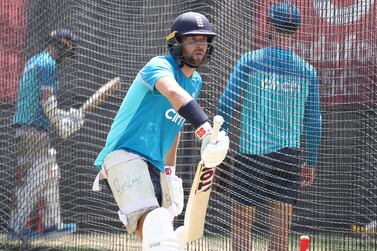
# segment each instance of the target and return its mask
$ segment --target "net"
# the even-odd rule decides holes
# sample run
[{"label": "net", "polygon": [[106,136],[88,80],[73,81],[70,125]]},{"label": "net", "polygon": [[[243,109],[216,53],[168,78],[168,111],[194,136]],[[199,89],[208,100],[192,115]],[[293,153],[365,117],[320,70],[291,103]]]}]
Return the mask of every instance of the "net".
[{"label": "net", "polygon": [[[267,10],[278,1],[160,0],[71,1],[5,0],[0,3],[0,115],[0,249],[13,250],[141,250],[141,246],[134,236],[127,235],[118,218],[116,205],[106,187],[99,193],[90,191],[96,174],[93,163],[104,144],[107,133],[126,92],[140,68],[153,56],[167,53],[165,39],[172,21],[176,16],[186,11],[197,11],[208,17],[217,35],[214,54],[209,65],[199,69],[204,83],[199,101],[211,118],[217,113],[220,99],[240,57],[246,52],[261,49],[269,45],[272,39],[269,26],[266,22]],[[318,162],[314,184],[303,189],[297,186],[292,191],[298,198],[292,209],[292,222],[289,233],[278,232],[276,226],[287,227],[278,212],[290,209],[266,202],[271,195],[265,195],[268,187],[278,194],[281,189],[277,183],[289,179],[279,174],[277,181],[268,181],[268,170],[276,171],[276,165],[270,161],[272,157],[264,157],[260,160],[247,156],[244,161],[237,157],[241,145],[246,149],[257,148],[257,153],[264,154],[265,147],[252,141],[258,138],[250,128],[261,128],[259,138],[267,134],[285,145],[299,140],[302,146],[310,145],[298,127],[294,138],[289,132],[299,121],[294,120],[302,111],[293,110],[299,103],[285,105],[285,115],[252,110],[260,100],[266,108],[273,97],[257,96],[249,83],[255,83],[263,74],[263,79],[275,78],[262,62],[257,71],[255,66],[247,66],[247,78],[241,91],[231,96],[239,99],[234,103],[225,103],[225,110],[233,114],[229,129],[231,147],[228,157],[218,169],[208,209],[204,238],[188,245],[188,250],[266,250],[269,241],[279,246],[287,234],[289,250],[299,250],[299,240],[302,235],[309,235],[311,250],[345,251],[358,250],[377,251],[377,213],[376,124],[377,36],[377,3],[373,0],[293,0],[284,2],[295,4],[301,13],[301,27],[293,37],[292,47],[297,54],[315,68],[319,88],[322,135],[319,145]],[[76,224],[77,230],[72,234],[40,238],[27,235],[23,238],[12,238],[9,227],[15,206],[18,178],[19,155],[25,147],[19,143],[19,135],[13,124],[22,73],[26,61],[46,48],[49,33],[56,28],[67,28],[77,36],[79,46],[76,58],[58,69],[59,87],[58,104],[60,109],[78,108],[101,86],[114,77],[120,77],[123,85],[95,110],[86,114],[84,127],[64,140],[53,130],[49,135],[49,143],[55,150],[60,173],[59,185],[60,205],[62,222]],[[177,163],[178,175],[184,179],[185,199],[186,203],[200,154],[200,143],[193,138],[191,125],[185,125],[179,146]],[[36,203],[28,219],[28,225],[35,231],[44,231],[39,214],[44,207]],[[252,227],[235,221],[237,214],[246,223],[251,221],[251,209],[236,206],[239,201],[251,202],[253,197],[259,197]],[[285,68],[274,57],[278,54],[273,51],[268,58],[277,69]],[[311,149],[293,159],[303,161],[315,150]],[[263,193],[246,192],[250,182]],[[175,227],[183,225],[183,214],[175,220]],[[289,101],[282,99],[274,105],[274,109]],[[257,124],[255,114],[266,116]],[[30,147],[32,154],[37,151],[36,143]],[[235,169],[242,177],[235,181]],[[238,168],[245,162],[251,163],[243,169]],[[293,86],[285,85],[285,91],[290,90]],[[282,136],[273,123],[278,123]],[[279,157],[286,157],[292,153],[284,153]]]}]

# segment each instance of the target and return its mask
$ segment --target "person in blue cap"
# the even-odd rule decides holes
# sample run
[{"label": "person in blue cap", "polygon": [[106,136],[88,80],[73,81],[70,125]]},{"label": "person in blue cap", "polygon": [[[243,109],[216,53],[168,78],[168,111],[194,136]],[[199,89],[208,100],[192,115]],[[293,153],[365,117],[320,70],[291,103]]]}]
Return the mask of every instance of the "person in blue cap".
[{"label": "person in blue cap", "polygon": [[[41,235],[60,233],[71,233],[77,230],[75,224],[64,224],[61,219],[61,214],[59,194],[59,170],[56,160],[56,152],[51,145],[50,132],[56,131],[61,138],[66,138],[81,128],[84,122],[83,114],[78,110],[72,108],[68,111],[59,109],[57,105],[58,89],[58,65],[75,56],[77,45],[76,39],[70,30],[64,29],[56,29],[49,34],[46,49],[30,58],[26,64],[19,85],[16,110],[13,120],[13,126],[16,132],[17,151],[16,185],[12,210],[8,227],[9,233],[12,238],[18,238],[35,237]],[[39,211],[40,217],[33,224],[33,213],[35,209]]]},{"label": "person in blue cap", "polygon": [[[270,45],[261,49],[245,53],[238,61],[228,81],[224,92],[219,101],[219,114],[225,118],[224,129],[229,130],[233,112],[239,106],[240,133],[236,159],[232,175],[233,180],[232,231],[233,251],[240,250],[252,250],[252,242],[250,234],[257,206],[268,204],[270,223],[270,239],[268,247],[268,251],[288,251],[288,235],[292,220],[292,208],[297,199],[299,187],[311,185],[315,177],[321,133],[321,121],[319,92],[316,69],[292,50],[292,38],[300,26],[300,13],[298,7],[285,1],[274,4],[267,12],[267,22],[269,26],[269,35]],[[301,134],[305,135],[305,151],[301,152]],[[301,155],[305,156],[305,162],[301,161]]]},{"label": "person in blue cap", "polygon": [[183,209],[183,195],[182,180],[175,175],[176,157],[180,131],[186,120],[195,128],[195,136],[202,142],[201,157],[207,166],[214,167],[223,162],[229,147],[229,140],[224,131],[220,132],[215,143],[208,143],[212,128],[208,121],[208,117],[197,101],[202,85],[202,78],[196,70],[208,61],[213,51],[213,40],[216,35],[212,30],[208,19],[202,14],[195,12],[187,12],[178,16],[172,24],[166,39],[170,55],[158,56],[152,58],[138,73],[127,93],[114,120],[107,137],[105,145],[95,161],[95,165],[99,172],[93,186],[93,190],[99,190],[99,180],[105,179],[119,208],[118,214],[120,219],[130,234],[136,233],[138,237],[143,243],[143,251],[175,251],[183,249],[184,244],[179,241],[183,237],[174,232],[172,222],[175,216],[179,215]]}]

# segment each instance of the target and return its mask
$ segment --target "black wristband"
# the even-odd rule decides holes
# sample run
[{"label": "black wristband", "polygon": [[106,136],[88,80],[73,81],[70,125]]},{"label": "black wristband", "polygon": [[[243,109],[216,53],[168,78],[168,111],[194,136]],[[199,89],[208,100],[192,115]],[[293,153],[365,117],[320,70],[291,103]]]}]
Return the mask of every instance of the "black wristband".
[{"label": "black wristband", "polygon": [[206,114],[197,102],[193,99],[186,104],[180,107],[178,111],[179,115],[180,115],[193,125],[195,129],[197,128],[209,120],[208,116]]}]

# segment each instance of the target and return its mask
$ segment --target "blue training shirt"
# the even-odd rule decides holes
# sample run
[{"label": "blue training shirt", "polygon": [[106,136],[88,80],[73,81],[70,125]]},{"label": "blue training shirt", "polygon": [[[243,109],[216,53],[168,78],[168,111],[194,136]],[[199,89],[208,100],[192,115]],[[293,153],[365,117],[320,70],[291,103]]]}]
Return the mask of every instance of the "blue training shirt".
[{"label": "blue training shirt", "polygon": [[165,161],[164,160],[165,156],[172,146],[176,137],[183,125],[185,121],[175,110],[166,97],[161,94],[155,89],[155,85],[158,79],[168,76],[174,77],[178,84],[190,94],[195,99],[197,99],[202,85],[202,79],[196,71],[189,79],[185,76],[171,55],[153,57],[139,72],[129,89],[114,120],[109,133],[107,137],[105,146],[99,154],[95,162],[96,168],[101,168],[105,158],[111,151],[122,149],[138,154],[162,171],[164,170]]},{"label": "blue training shirt", "polygon": [[56,62],[47,51],[41,53],[36,55],[29,59],[24,68],[23,74],[20,82],[18,92],[16,112],[13,118],[13,124],[16,126],[29,125],[41,129],[48,129],[49,125],[49,121],[45,114],[43,113],[41,101],[41,89],[46,88],[52,89],[53,93],[57,92],[58,85],[57,82],[57,64]]},{"label": "blue training shirt", "polygon": [[317,166],[318,150],[321,133],[321,122],[319,92],[317,80],[317,74],[313,66],[300,57],[292,50],[288,50],[271,46],[262,49],[245,53],[238,62],[219,101],[219,112],[225,119],[224,128],[228,130],[235,105],[241,105],[240,118],[240,141],[238,151],[243,154],[265,154],[277,151],[285,147],[300,148],[301,132],[304,131],[306,138],[306,154],[307,164],[313,167]]}]

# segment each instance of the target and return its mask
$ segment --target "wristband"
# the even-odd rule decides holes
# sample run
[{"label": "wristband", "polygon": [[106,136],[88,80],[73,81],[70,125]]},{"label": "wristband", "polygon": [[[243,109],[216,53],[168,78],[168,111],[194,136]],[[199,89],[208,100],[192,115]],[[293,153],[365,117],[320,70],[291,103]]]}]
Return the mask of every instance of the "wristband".
[{"label": "wristband", "polygon": [[164,171],[165,171],[165,175],[168,176],[175,176],[175,168],[177,167],[173,166],[165,166]]},{"label": "wristband", "polygon": [[206,114],[197,102],[193,99],[186,104],[180,107],[178,111],[178,113],[196,128],[198,128],[208,121],[208,117]]},{"label": "wristband", "polygon": [[195,130],[195,134],[196,138],[199,138],[197,139],[202,140],[206,135],[212,131],[212,128],[210,124],[208,123],[210,122],[205,122],[205,123],[200,126],[200,127]]}]

